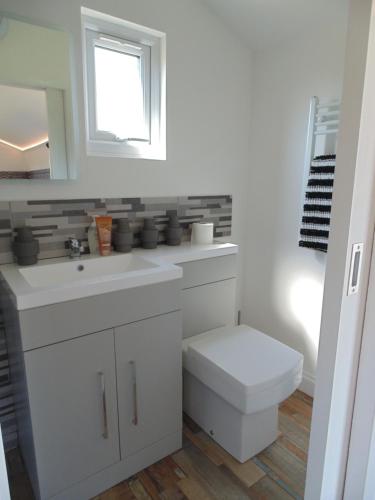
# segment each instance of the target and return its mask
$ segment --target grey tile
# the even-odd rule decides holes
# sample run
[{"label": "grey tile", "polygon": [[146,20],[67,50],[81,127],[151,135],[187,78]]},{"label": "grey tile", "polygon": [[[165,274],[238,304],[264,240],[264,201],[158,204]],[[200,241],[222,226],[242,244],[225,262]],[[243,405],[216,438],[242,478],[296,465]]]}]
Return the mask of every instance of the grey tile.
[{"label": "grey tile", "polygon": [[12,240],[9,236],[8,238],[0,238],[0,253],[4,252],[7,253],[11,251],[11,248]]},{"label": "grey tile", "polygon": [[180,197],[179,196],[178,201],[179,206],[193,206],[198,205],[198,206],[202,204],[202,200],[198,197],[193,199],[191,199],[188,197]]},{"label": "grey tile", "polygon": [[[29,209],[27,201],[13,201],[11,202],[10,203],[10,208],[11,212],[13,215],[19,212],[23,212],[27,213],[30,209]],[[47,207],[44,208],[47,210]]]},{"label": "grey tile", "polygon": [[227,214],[231,212],[231,207],[229,207],[225,206],[227,207],[217,208],[211,209],[210,212],[212,214]]},{"label": "grey tile", "polygon": [[211,212],[209,209],[203,208],[192,208],[187,210],[186,209],[185,214],[186,216],[190,215],[191,216],[196,216],[200,215],[205,216],[210,216]]},{"label": "grey tile", "polygon": [[123,204],[134,205],[141,205],[141,198],[123,198],[122,201]]},{"label": "grey tile", "polygon": [[170,210],[176,210],[177,208],[177,204],[171,203],[164,203],[166,204],[160,203],[146,203],[144,204],[145,208],[145,211],[159,211],[161,210],[165,212],[165,211]]},{"label": "grey tile", "polygon": [[141,203],[146,204],[160,204],[164,205],[171,204],[177,204],[178,202],[178,198],[176,197],[144,197],[146,198],[141,198]]},{"label": "grey tile", "polygon": [[58,229],[58,225],[50,225],[34,226],[34,224],[32,229],[34,234],[37,232],[35,231],[44,230],[42,231],[49,230],[54,230]]},{"label": "grey tile", "polygon": [[136,216],[139,218],[147,218],[161,216],[165,215],[165,212],[161,210],[148,211],[146,210],[144,211],[138,211],[136,212]]},{"label": "grey tile", "polygon": [[0,218],[0,229],[11,229],[11,223],[10,218],[6,219]]},{"label": "grey tile", "polygon": [[106,203],[106,210],[109,211],[107,212],[116,210],[123,211],[128,211],[132,209],[132,205],[130,204],[114,203],[108,204],[110,203]]},{"label": "grey tile", "polygon": [[208,195],[206,196],[189,196],[188,199],[191,200],[203,200],[201,201],[210,200],[226,200],[232,197],[229,195],[224,195],[220,196],[216,195]]},{"label": "grey tile", "polygon": [[69,215],[68,218],[68,224],[78,224],[87,225],[87,226],[91,224],[91,218],[86,215]]},{"label": "grey tile", "polygon": [[63,199],[57,200],[35,200],[26,202],[29,206],[33,206],[44,205],[44,204],[49,205],[63,205],[67,204],[69,205],[86,204],[90,204],[101,203],[102,201],[103,200],[96,198],[92,198],[94,199],[67,199],[61,200]]},{"label": "grey tile", "polygon": [[13,263],[14,260],[12,252],[0,252],[0,265]]}]

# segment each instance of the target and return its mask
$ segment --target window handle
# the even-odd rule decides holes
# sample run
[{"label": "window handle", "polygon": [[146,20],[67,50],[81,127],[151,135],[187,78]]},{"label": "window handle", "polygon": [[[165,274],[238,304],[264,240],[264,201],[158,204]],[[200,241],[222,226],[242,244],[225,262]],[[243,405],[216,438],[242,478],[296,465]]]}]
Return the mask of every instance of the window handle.
[{"label": "window handle", "polygon": [[118,142],[140,142],[149,143],[150,141],[149,139],[137,138],[123,138],[115,137],[115,140]]},{"label": "window handle", "polygon": [[132,44],[113,38],[111,38],[107,36],[100,35],[99,38],[101,40],[105,42],[109,42],[120,46],[127,47],[142,52],[142,47]]}]

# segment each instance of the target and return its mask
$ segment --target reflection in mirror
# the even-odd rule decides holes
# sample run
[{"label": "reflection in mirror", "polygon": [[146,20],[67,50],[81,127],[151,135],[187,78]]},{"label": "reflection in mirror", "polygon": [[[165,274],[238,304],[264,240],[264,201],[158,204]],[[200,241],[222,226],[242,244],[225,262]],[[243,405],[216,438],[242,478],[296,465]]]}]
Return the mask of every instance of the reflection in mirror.
[{"label": "reflection in mirror", "polygon": [[0,179],[23,179],[50,178],[50,160],[48,136],[48,120],[46,96],[45,92],[41,90],[22,88],[0,85]]},{"label": "reflection in mirror", "polygon": [[72,120],[70,58],[69,37],[67,33],[0,16],[0,59],[1,63],[0,82],[0,179],[66,179],[71,178],[68,167],[69,149],[72,143]]}]

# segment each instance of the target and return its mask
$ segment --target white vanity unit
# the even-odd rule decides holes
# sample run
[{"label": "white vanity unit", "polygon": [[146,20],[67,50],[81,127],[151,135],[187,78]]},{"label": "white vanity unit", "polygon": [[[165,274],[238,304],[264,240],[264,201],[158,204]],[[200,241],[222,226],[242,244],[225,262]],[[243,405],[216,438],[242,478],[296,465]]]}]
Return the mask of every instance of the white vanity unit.
[{"label": "white vanity unit", "polygon": [[29,268],[19,268],[15,265],[2,266],[3,305],[11,360],[12,377],[16,393],[20,446],[37,498],[80,500],[89,499],[181,447],[182,431],[182,328],[189,337],[205,328],[234,323],[236,260],[237,246],[228,244],[193,246],[189,244],[174,248],[162,247],[154,251],[136,251],[131,254],[71,261],[64,259],[46,261]]}]

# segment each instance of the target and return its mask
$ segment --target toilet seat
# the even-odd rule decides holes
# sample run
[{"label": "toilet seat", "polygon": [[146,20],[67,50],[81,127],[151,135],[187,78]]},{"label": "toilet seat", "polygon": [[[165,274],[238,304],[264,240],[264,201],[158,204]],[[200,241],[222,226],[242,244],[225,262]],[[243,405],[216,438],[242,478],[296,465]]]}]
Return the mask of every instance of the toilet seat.
[{"label": "toilet seat", "polygon": [[240,411],[246,414],[259,412],[283,401],[298,388],[302,380],[303,356],[296,351],[268,336],[246,325],[234,327],[223,327],[183,340],[183,361],[185,369],[213,391]]}]

